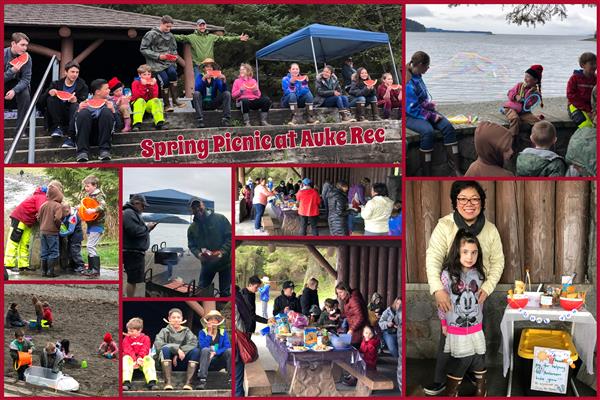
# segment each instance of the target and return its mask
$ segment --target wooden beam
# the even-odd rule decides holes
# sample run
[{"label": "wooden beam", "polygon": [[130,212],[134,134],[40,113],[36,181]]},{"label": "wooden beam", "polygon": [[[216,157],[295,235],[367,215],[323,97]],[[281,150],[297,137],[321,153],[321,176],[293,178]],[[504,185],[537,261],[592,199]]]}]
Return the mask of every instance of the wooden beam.
[{"label": "wooden beam", "polygon": [[105,39],[97,39],[93,42],[77,56],[74,60],[79,63],[81,64],[82,61],[86,58],[94,51],[103,43]]},{"label": "wooden beam", "polygon": [[194,66],[192,56],[192,52],[190,44],[186,43],[183,47],[183,51],[185,63],[184,66],[184,89],[185,97],[190,98],[192,97],[195,89],[195,81]]},{"label": "wooden beam", "polygon": [[[202,318],[203,318],[206,312],[211,310],[216,309],[216,304],[214,301],[210,301],[204,302],[204,308],[199,302],[195,301],[186,301],[186,303],[190,308],[193,311]],[[211,303],[212,308],[206,307],[209,305],[206,303]]]},{"label": "wooden beam", "polygon": [[62,56],[60,62],[59,73],[61,78],[66,75],[65,67],[67,63],[73,60],[74,46],[74,40],[70,37],[62,37],[61,42],[61,52]]},{"label": "wooden beam", "polygon": [[324,269],[328,273],[336,280],[338,276],[338,273],[316,248],[313,244],[306,244],[305,246],[309,252]]},{"label": "wooden beam", "polygon": [[[45,56],[49,58],[55,55],[59,61],[61,58],[61,52],[38,44],[33,43],[29,43],[28,48],[28,52]],[[6,47],[10,46],[10,40],[5,40],[5,45]]]},{"label": "wooden beam", "polygon": [[292,167],[289,168],[300,178],[302,178],[302,176],[301,172],[299,172],[296,168]]}]

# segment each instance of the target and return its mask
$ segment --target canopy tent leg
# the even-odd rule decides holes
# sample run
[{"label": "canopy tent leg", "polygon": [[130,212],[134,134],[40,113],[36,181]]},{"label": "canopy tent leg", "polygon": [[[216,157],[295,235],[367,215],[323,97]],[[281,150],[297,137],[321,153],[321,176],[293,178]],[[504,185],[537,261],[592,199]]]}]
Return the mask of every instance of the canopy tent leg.
[{"label": "canopy tent leg", "polygon": [[258,57],[256,60],[256,69],[255,78],[257,82],[257,87],[259,83],[259,76],[258,61]]},{"label": "canopy tent leg", "polygon": [[393,54],[392,48],[390,43],[388,40],[388,46],[390,53],[391,58],[393,66],[392,70],[394,73],[395,79],[398,84],[401,84],[401,82],[399,78],[398,73],[396,66],[395,60]]},{"label": "canopy tent leg", "polygon": [[316,76],[314,77],[317,77],[319,73],[318,71],[318,67],[316,57],[313,38],[312,35],[310,38],[312,51],[314,64],[315,68]]}]

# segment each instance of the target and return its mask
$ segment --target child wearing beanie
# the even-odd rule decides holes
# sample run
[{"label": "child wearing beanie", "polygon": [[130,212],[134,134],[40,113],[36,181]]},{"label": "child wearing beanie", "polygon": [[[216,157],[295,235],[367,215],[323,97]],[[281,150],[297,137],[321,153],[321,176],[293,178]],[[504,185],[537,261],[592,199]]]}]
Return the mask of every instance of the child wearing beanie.
[{"label": "child wearing beanie", "polygon": [[543,69],[542,65],[536,64],[527,69],[525,73],[523,82],[519,82],[507,92],[508,101],[504,103],[501,112],[507,116],[511,120],[516,117],[515,112],[521,122],[533,125],[541,119],[534,115],[529,111],[531,107],[535,105],[538,100],[533,94],[538,94],[540,103],[543,108],[543,102],[542,98],[541,85]]},{"label": "child wearing beanie", "polygon": [[124,125],[122,132],[127,132],[131,131],[131,117],[132,111],[130,105],[130,100],[131,96],[125,96],[123,92],[124,86],[122,82],[116,77],[114,77],[108,81],[110,92],[109,100],[113,102],[121,115],[123,119]]},{"label": "child wearing beanie", "polygon": [[107,332],[104,336],[103,341],[100,345],[98,350],[98,354],[106,358],[110,359],[115,358],[118,352],[118,347],[116,343],[113,339],[111,334]]}]

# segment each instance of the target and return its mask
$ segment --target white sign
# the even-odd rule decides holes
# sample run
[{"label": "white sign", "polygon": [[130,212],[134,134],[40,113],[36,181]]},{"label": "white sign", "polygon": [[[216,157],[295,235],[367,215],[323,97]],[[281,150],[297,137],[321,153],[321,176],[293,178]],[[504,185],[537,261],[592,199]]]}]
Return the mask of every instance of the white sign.
[{"label": "white sign", "polygon": [[555,393],[566,394],[568,382],[568,375],[570,367],[569,362],[571,354],[570,350],[562,350],[539,347],[534,347],[534,356],[532,365],[531,386],[532,390],[542,391]]}]

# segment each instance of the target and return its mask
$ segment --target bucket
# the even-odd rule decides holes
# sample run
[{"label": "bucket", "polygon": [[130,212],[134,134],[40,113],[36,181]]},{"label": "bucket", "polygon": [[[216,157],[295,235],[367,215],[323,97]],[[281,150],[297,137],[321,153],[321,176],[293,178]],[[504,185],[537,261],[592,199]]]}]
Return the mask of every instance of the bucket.
[{"label": "bucket", "polygon": [[87,214],[85,211],[92,208],[96,208],[100,205],[95,199],[88,197],[84,197],[81,202],[78,211],[79,216],[83,221],[87,222],[92,221],[97,219],[99,215],[98,213],[91,214]]},{"label": "bucket", "polygon": [[31,366],[32,364],[32,354],[28,352],[23,352],[19,351],[18,354],[18,360],[15,361],[15,370],[17,370],[23,366],[27,365]]}]

